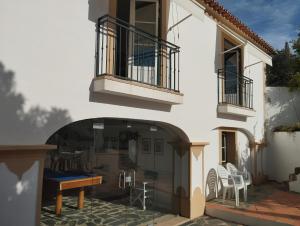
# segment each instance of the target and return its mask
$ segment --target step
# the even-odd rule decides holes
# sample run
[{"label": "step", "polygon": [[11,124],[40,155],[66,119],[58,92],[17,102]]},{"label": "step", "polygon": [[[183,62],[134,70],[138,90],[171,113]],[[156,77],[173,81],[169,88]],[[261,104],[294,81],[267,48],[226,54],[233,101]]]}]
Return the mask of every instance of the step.
[{"label": "step", "polygon": [[258,216],[253,216],[246,213],[248,211],[238,211],[230,210],[232,209],[225,207],[220,206],[222,205],[210,204],[206,204],[205,214],[211,217],[218,218],[227,221],[239,224],[253,226],[284,226],[291,225],[286,223],[270,220],[266,218],[262,215]]},{"label": "step", "polygon": [[154,219],[154,221],[150,221],[146,223],[144,223],[138,226],[178,226],[182,224],[186,223],[190,221],[190,219],[176,215],[170,214],[168,214],[161,217]]}]

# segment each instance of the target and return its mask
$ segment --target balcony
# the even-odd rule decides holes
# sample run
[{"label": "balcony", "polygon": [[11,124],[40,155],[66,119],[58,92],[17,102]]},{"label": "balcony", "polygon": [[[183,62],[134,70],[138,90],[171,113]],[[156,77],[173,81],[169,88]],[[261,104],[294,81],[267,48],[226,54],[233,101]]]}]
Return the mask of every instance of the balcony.
[{"label": "balcony", "polygon": [[251,117],[255,116],[255,112],[253,108],[253,80],[247,77],[241,75],[239,76],[235,73],[228,71],[224,71],[223,69],[219,69],[218,72],[218,113],[225,114],[241,116],[246,117]]},{"label": "balcony", "polygon": [[96,53],[95,73],[95,77],[92,82],[91,91],[98,94],[119,96],[170,105],[181,104],[183,100],[183,96],[179,90],[179,47],[150,34],[134,26],[116,18],[107,15],[98,19],[97,28]]}]

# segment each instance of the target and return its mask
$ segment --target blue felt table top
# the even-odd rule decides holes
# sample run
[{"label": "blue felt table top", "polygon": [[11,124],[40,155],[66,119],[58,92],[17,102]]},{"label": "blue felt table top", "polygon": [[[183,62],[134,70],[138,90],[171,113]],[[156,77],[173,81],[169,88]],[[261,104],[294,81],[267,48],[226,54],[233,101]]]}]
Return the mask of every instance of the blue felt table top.
[{"label": "blue felt table top", "polygon": [[44,178],[56,181],[66,181],[80,179],[92,177],[97,175],[94,174],[90,174],[83,172],[61,172],[55,171],[48,169],[44,169]]}]

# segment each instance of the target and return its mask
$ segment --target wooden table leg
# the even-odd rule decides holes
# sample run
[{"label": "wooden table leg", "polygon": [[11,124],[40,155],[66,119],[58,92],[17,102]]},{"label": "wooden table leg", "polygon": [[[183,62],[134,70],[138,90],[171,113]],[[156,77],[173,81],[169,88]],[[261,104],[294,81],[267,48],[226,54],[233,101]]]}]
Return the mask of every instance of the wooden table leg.
[{"label": "wooden table leg", "polygon": [[78,201],[78,208],[81,209],[84,207],[84,189],[85,188],[81,187],[79,192]]},{"label": "wooden table leg", "polygon": [[62,205],[62,191],[58,191],[57,193],[56,200],[56,211],[55,211],[57,216],[61,215]]}]

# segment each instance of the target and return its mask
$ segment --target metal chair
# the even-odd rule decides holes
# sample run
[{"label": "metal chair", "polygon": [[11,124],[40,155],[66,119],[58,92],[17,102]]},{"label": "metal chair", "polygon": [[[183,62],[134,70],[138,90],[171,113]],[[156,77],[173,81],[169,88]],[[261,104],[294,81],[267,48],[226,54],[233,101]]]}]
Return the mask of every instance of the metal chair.
[{"label": "metal chair", "polygon": [[152,195],[153,189],[150,189],[148,185],[149,185],[149,182],[142,182],[141,186],[136,186],[132,188],[130,198],[130,205],[132,205],[136,202],[138,201],[142,206],[143,210],[146,210],[146,201],[148,200],[151,202]]}]

